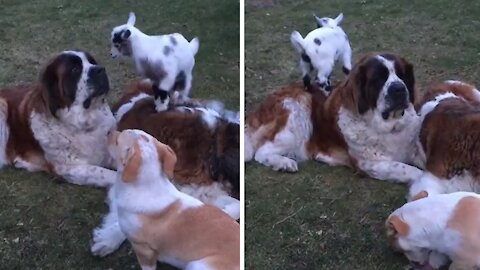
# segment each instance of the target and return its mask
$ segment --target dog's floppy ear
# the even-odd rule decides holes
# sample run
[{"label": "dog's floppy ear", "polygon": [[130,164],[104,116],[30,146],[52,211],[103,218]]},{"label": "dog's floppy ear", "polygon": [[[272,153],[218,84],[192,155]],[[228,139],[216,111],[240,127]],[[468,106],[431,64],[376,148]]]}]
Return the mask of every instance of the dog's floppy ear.
[{"label": "dog's floppy ear", "polygon": [[408,234],[410,229],[409,225],[402,220],[399,216],[395,215],[391,217],[390,217],[388,221],[387,222],[387,233],[392,233],[395,235],[400,235],[404,236]]},{"label": "dog's floppy ear", "polygon": [[52,115],[56,118],[56,114],[57,110],[61,108],[69,105],[73,103],[75,99],[76,93],[76,89],[72,88],[65,88],[63,83],[63,79],[61,74],[60,57],[57,57],[51,62],[47,65],[43,71],[40,76],[40,85],[42,93],[42,98],[46,107]]},{"label": "dog's floppy ear", "polygon": [[129,15],[129,17],[127,23],[129,25],[134,26],[136,19],[136,17],[134,12],[130,12]]},{"label": "dog's floppy ear", "polygon": [[414,201],[428,197],[428,192],[426,191],[422,191],[418,193],[414,196],[413,197],[411,201]]},{"label": "dog's floppy ear", "polygon": [[304,40],[302,36],[298,31],[293,31],[295,32],[292,32],[290,39],[293,46],[296,51],[301,54],[305,51],[304,47]]},{"label": "dog's floppy ear", "polygon": [[138,142],[134,142],[131,146],[124,150],[120,154],[120,159],[123,165],[124,169],[122,175],[122,180],[125,182],[131,182],[136,180],[138,176],[141,164],[142,164],[142,159]]},{"label": "dog's floppy ear", "polygon": [[176,154],[174,152],[168,145],[162,143],[155,139],[154,141],[156,148],[158,156],[158,158],[160,162],[164,172],[169,178],[173,178],[174,176],[174,171],[177,160]]},{"label": "dog's floppy ear", "polygon": [[409,92],[409,98],[411,103],[414,104],[417,98],[417,95],[415,87],[415,81],[414,70],[413,65],[404,59],[403,60],[405,68],[405,75],[404,82]]},{"label": "dog's floppy ear", "polygon": [[341,21],[342,22],[344,15],[343,17],[343,13],[341,13],[334,19],[335,21],[337,26],[340,25]]}]

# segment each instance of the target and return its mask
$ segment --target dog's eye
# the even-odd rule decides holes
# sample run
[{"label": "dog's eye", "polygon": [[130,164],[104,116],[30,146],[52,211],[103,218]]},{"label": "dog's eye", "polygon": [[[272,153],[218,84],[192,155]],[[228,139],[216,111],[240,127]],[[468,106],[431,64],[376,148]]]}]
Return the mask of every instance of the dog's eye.
[{"label": "dog's eye", "polygon": [[77,67],[73,67],[71,70],[72,73],[77,73],[81,70]]}]

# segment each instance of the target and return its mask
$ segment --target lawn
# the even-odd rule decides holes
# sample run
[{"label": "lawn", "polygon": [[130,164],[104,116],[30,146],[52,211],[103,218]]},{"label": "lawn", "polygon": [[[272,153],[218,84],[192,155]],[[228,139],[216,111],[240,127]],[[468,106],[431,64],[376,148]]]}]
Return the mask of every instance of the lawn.
[{"label": "lawn", "polygon": [[[109,98],[110,103],[114,102],[129,82],[136,77],[132,63],[115,61],[110,58],[110,34],[113,27],[126,22],[130,10],[136,11],[138,28],[149,34],[180,32],[190,39],[197,35],[200,40],[200,50],[196,57],[192,94],[193,97],[222,99],[231,109],[239,109],[239,1],[209,0],[208,2],[195,0],[169,1],[150,0],[100,1],[30,1],[0,0],[0,86],[31,85],[35,84],[41,69],[52,56],[61,51],[78,48],[89,51],[108,71],[112,89]],[[71,185],[42,173],[33,173],[4,167],[0,173],[0,269],[140,269],[129,244],[124,244],[119,251],[105,258],[96,258],[89,253],[93,228],[99,225],[102,217],[107,211],[105,201],[105,190]],[[159,269],[171,269],[164,266]]]},{"label": "lawn", "polygon": [[[246,218],[246,269],[369,269],[406,269],[408,261],[390,250],[385,239],[384,221],[390,213],[405,202],[407,187],[358,176],[349,168],[327,166],[313,161],[300,163],[298,173],[291,174],[275,172],[257,163],[250,163],[245,165]],[[421,91],[431,82],[447,79],[459,79],[475,83],[480,81],[480,35],[478,35],[480,6],[480,1],[403,1],[389,0],[381,1],[359,0],[314,1],[272,0],[246,0],[245,35],[245,100],[247,113],[255,108],[264,97],[280,86],[300,79],[298,60],[290,44],[289,35],[294,30],[298,30],[304,36],[316,26],[312,14],[334,17],[342,11],[345,16],[342,25],[350,40],[355,61],[361,54],[371,51],[389,51],[402,55],[414,64],[417,86]],[[338,67],[333,78],[340,79],[344,77]]]}]

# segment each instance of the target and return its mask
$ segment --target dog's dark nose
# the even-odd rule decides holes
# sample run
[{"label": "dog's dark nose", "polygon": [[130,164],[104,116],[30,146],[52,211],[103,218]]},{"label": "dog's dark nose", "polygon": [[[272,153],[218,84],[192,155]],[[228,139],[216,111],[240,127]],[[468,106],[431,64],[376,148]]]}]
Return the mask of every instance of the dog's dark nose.
[{"label": "dog's dark nose", "polygon": [[388,91],[388,95],[394,98],[406,98],[407,94],[407,90],[404,84],[400,82],[396,81],[398,82],[393,82],[389,87]]}]

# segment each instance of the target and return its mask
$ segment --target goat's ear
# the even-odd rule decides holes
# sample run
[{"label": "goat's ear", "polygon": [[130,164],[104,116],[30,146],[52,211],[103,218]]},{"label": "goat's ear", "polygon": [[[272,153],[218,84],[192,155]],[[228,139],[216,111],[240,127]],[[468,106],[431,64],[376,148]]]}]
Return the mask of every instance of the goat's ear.
[{"label": "goat's ear", "polygon": [[300,33],[297,31],[293,31],[295,32],[292,32],[290,39],[293,46],[296,51],[301,54],[305,51],[304,44],[304,40]]},{"label": "goat's ear", "polygon": [[121,34],[121,36],[122,40],[126,40],[130,37],[131,33],[131,31],[127,29],[128,30],[123,31]]},{"label": "goat's ear", "polygon": [[339,24],[340,26],[340,24],[343,20],[343,13],[341,13],[334,19],[338,27]]},{"label": "goat's ear", "polygon": [[129,17],[127,23],[129,25],[134,26],[136,19],[136,17],[134,12],[130,12],[129,15]]},{"label": "goat's ear", "polygon": [[319,16],[314,15],[315,21],[316,19],[317,27],[319,28],[323,27],[327,22],[326,19],[322,18],[317,17]]}]

